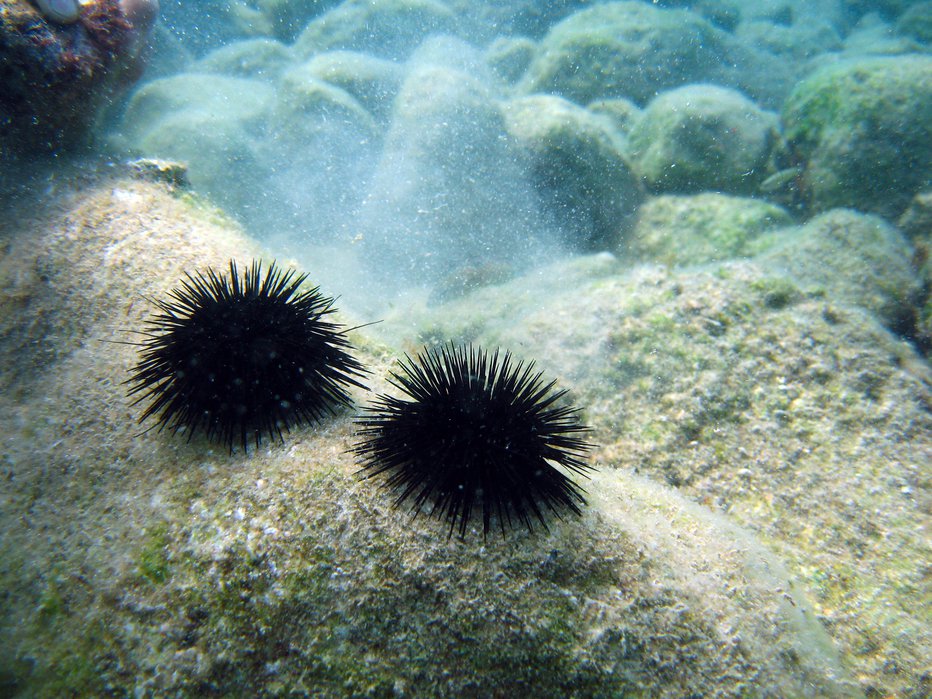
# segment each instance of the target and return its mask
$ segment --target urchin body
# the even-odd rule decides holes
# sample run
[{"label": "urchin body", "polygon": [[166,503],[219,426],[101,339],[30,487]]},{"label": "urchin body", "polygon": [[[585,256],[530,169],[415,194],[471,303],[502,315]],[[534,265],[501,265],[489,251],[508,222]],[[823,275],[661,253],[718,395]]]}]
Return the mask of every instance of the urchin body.
[{"label": "urchin body", "polygon": [[263,276],[260,263],[254,262],[242,277],[231,260],[228,276],[210,269],[190,275],[164,300],[155,301],[159,311],[148,323],[138,363],[129,381],[130,395],[141,394],[136,402],[151,400],[139,422],[155,416],[160,428],[189,432],[203,431],[208,438],[227,443],[231,451],[236,443],[246,449],[251,441],[258,447],[264,434],[281,439],[282,432],[300,424],[316,421],[349,403],[348,386],[361,386],[358,380],[366,371],[349,353],[349,343],[341,326],[327,319],[333,311],[333,299],[322,295],[317,287],[300,290],[307,276],[279,270],[273,262]]},{"label": "urchin body", "polygon": [[585,501],[582,490],[565,472],[584,475],[590,468],[584,458],[592,446],[581,437],[589,429],[580,423],[577,409],[561,404],[565,391],[554,390],[555,382],[546,383],[533,364],[515,363],[510,353],[489,353],[478,348],[450,346],[401,362],[401,370],[389,380],[410,399],[381,395],[358,422],[361,440],[355,451],[361,458],[365,477],[386,475],[386,485],[397,492],[396,506],[409,501],[415,515],[426,508],[428,515],[445,518],[463,537],[474,511],[481,510],[484,536],[494,516],[503,530],[518,521],[531,530],[534,519],[546,527],[547,514],[580,513]]}]

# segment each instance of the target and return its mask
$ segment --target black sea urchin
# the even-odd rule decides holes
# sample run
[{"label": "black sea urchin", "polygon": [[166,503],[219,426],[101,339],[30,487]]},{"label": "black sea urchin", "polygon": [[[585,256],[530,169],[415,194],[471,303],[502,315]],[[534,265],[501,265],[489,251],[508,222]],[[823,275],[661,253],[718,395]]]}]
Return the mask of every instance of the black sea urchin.
[{"label": "black sea urchin", "polygon": [[211,269],[190,275],[163,300],[155,300],[160,312],[148,321],[138,363],[127,383],[131,385],[130,395],[141,393],[136,403],[151,399],[139,422],[156,415],[159,426],[177,432],[203,430],[208,438],[227,443],[231,451],[238,441],[245,451],[250,440],[258,447],[264,434],[281,439],[282,431],[297,425],[317,420],[337,406],[349,404],[348,385],[363,386],[355,379],[367,372],[347,351],[350,346],[341,326],[326,319],[333,310],[333,299],[323,296],[317,287],[299,291],[307,275],[278,269],[273,262],[263,277],[260,264],[254,261],[242,278],[231,260],[228,277]]},{"label": "black sea urchin", "polygon": [[353,451],[361,457],[364,477],[387,474],[386,485],[398,492],[396,507],[410,498],[415,516],[429,503],[428,516],[436,515],[449,521],[451,535],[457,526],[462,538],[474,509],[481,509],[485,537],[494,514],[503,532],[515,519],[531,529],[533,516],[546,528],[545,514],[549,511],[559,517],[565,509],[579,515],[585,502],[582,489],[555,465],[582,476],[592,468],[583,460],[592,446],[580,436],[589,429],[580,424],[576,408],[557,404],[567,391],[554,391],[555,382],[546,383],[532,363],[514,362],[510,353],[488,352],[474,347],[450,346],[400,362],[401,372],[393,373],[390,382],[412,400],[380,394],[365,416],[357,420],[361,441]]}]

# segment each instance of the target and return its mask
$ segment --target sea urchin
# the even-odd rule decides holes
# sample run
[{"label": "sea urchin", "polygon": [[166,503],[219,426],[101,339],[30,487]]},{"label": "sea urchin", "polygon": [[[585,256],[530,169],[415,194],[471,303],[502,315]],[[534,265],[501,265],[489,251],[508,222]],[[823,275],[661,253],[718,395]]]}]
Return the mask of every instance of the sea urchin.
[{"label": "sea urchin", "polygon": [[557,467],[582,475],[592,469],[583,459],[592,446],[580,436],[589,430],[578,421],[578,409],[560,404],[566,390],[554,391],[555,382],[546,383],[531,363],[515,362],[509,352],[490,354],[480,348],[449,345],[400,362],[400,372],[393,372],[389,381],[411,400],[381,394],[357,422],[360,441],[354,451],[362,460],[362,472],[366,478],[387,474],[385,485],[397,492],[396,507],[409,499],[415,516],[427,506],[428,517],[436,515],[449,521],[449,536],[457,528],[463,538],[474,510],[481,510],[484,536],[488,533],[493,516],[499,522],[503,534],[516,520],[532,530],[532,518],[546,527],[547,512],[560,516],[565,510],[579,515],[585,502],[582,489]]},{"label": "sea urchin", "polygon": [[208,437],[228,444],[231,451],[237,442],[246,450],[251,440],[258,447],[264,434],[281,439],[282,432],[334,412],[336,406],[349,404],[348,385],[363,387],[356,379],[367,372],[347,351],[350,346],[341,326],[325,318],[333,311],[333,299],[323,296],[317,287],[299,290],[307,275],[280,271],[273,262],[263,276],[260,263],[254,262],[241,278],[235,262],[230,261],[229,276],[210,270],[191,274],[163,300],[154,301],[160,311],[148,321],[138,363],[129,381],[130,395],[139,394],[136,403],[151,399],[139,422],[156,415],[159,427],[189,434],[202,429]]}]

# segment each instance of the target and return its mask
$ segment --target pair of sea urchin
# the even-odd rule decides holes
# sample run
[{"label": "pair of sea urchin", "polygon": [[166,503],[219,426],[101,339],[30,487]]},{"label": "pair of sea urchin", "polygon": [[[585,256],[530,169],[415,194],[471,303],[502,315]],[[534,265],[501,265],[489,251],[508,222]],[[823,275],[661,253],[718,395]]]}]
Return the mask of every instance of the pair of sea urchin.
[{"label": "pair of sea urchin", "polygon": [[[409,501],[414,515],[422,512],[448,520],[450,532],[464,536],[474,512],[480,512],[485,536],[494,520],[504,529],[520,522],[531,530],[535,519],[545,526],[548,514],[579,513],[585,502],[582,490],[565,472],[583,475],[591,469],[584,460],[590,448],[576,409],[563,404],[564,392],[545,380],[532,363],[515,362],[510,353],[450,345],[404,360],[389,381],[408,398],[380,395],[357,422],[360,441],[352,451],[360,458],[364,477],[384,476],[386,485],[397,492],[396,507]],[[139,361],[129,382],[138,402],[150,401],[139,421],[155,417],[160,428],[191,434],[199,431],[230,446],[260,444],[263,435],[282,438],[282,432],[300,424],[314,422],[351,402],[347,390],[367,372],[348,352],[350,348],[343,327],[327,319],[335,302],[314,288],[300,291],[307,276],[281,272],[273,263],[263,277],[260,264],[254,262],[242,278],[232,261],[228,276],[211,270],[190,276],[163,301],[156,301],[159,311],[148,323]]]}]

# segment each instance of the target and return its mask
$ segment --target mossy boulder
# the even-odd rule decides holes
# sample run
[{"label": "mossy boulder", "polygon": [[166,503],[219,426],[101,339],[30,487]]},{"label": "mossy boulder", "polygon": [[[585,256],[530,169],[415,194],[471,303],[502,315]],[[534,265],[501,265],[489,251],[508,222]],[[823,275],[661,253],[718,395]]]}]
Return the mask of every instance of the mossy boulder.
[{"label": "mossy boulder", "polygon": [[372,56],[368,54],[354,51],[330,51],[316,54],[306,62],[306,70],[309,75],[343,89],[357,100],[380,122],[386,122],[391,112],[394,99],[403,81],[403,68],[394,62]]},{"label": "mossy boulder", "polygon": [[826,53],[839,51],[842,47],[842,39],[837,28],[825,18],[818,20],[790,26],[762,19],[752,20],[741,22],[735,30],[736,36],[744,42],[766,48],[767,51],[791,61],[805,61]]},{"label": "mossy boulder", "polygon": [[613,247],[630,226],[634,212],[642,197],[641,189],[623,153],[624,142],[609,120],[559,97],[544,95],[535,95],[507,101],[504,105],[508,134],[514,139],[547,211],[564,231],[576,249],[604,249]]},{"label": "mossy boulder", "polygon": [[762,233],[779,227],[790,226],[793,220],[783,208],[755,199],[729,196],[715,193],[705,193],[691,196],[665,195],[651,198],[640,207],[634,229],[629,237],[627,252],[637,259],[678,266],[686,266],[748,256],[758,251],[755,243]]},{"label": "mossy boulder", "polygon": [[630,131],[628,142],[628,152],[636,171],[652,191],[681,193],[714,190],[737,194],[752,194],[767,174],[766,166],[776,141],[778,119],[775,114],[762,110],[738,91],[713,85],[704,84],[686,86],[662,93],[652,100]]},{"label": "mossy boulder", "polygon": [[[870,696],[922,696],[929,693],[928,650],[932,645],[926,561],[930,483],[926,466],[932,446],[928,366],[906,342],[889,332],[855,294],[821,289],[768,263],[745,260],[681,269],[617,264],[603,255],[564,262],[429,311],[419,321],[422,342],[464,341],[516,349],[574,390],[607,462],[630,466],[753,529],[789,563],[864,691]],[[853,250],[835,251],[856,258],[843,273],[853,288],[867,271],[893,285],[902,282],[896,257],[858,258]],[[851,224],[882,225],[876,217],[853,217]],[[410,328],[411,314],[408,308],[398,327]]]},{"label": "mossy boulder", "polygon": [[532,40],[524,37],[497,37],[487,48],[485,54],[486,62],[492,70],[504,83],[511,85],[517,82],[525,73],[533,57],[536,46]]},{"label": "mossy boulder", "polygon": [[121,124],[121,129],[130,147],[136,146],[152,131],[159,128],[163,118],[181,119],[184,112],[198,114],[204,119],[215,119],[237,123],[248,129],[256,127],[266,119],[273,99],[274,90],[267,82],[255,79],[197,73],[187,73],[152,81],[144,85],[132,95]]},{"label": "mossy boulder", "polygon": [[235,77],[271,80],[276,78],[294,61],[289,47],[277,41],[266,38],[255,38],[234,42],[211,52],[196,62],[189,68],[190,72],[217,73]]},{"label": "mossy boulder", "polygon": [[315,53],[331,50],[346,50],[363,51],[382,58],[402,60],[408,57],[424,38],[435,33],[456,33],[457,17],[447,6],[436,0],[347,0],[310,22],[297,38],[293,47],[300,56],[309,57]]},{"label": "mossy boulder", "polygon": [[[512,531],[486,540],[471,526],[464,540],[449,540],[444,523],[395,510],[391,494],[359,479],[350,451],[355,427],[346,413],[290,432],[285,443],[246,454],[213,448],[200,434],[189,440],[157,429],[140,434],[133,401],[121,381],[139,357],[132,343],[107,343],[115,327],[140,327],[154,309],[139,299],[162,298],[188,271],[264,254],[239,231],[214,221],[160,186],[125,180],[112,171],[107,179],[85,182],[60,209],[36,192],[30,210],[56,213],[19,219],[0,261],[0,287],[8,298],[27,293],[31,306],[3,303],[0,324],[35,331],[24,312],[73,318],[69,335],[34,335],[45,344],[63,344],[37,372],[34,352],[19,353],[21,392],[0,394],[7,485],[0,515],[0,587],[5,595],[0,626],[0,676],[9,695],[25,697],[78,694],[229,695],[269,696],[312,692],[321,697],[407,693],[415,696],[524,695],[547,697],[647,694],[660,697],[735,693],[736,688],[778,696],[858,696],[824,631],[774,555],[738,527],[666,487],[606,463],[590,483],[590,503],[582,517],[553,521],[548,531]],[[392,351],[352,334],[377,390],[385,390]],[[10,335],[3,333],[0,354],[8,356]]]},{"label": "mossy boulder", "polygon": [[817,211],[838,207],[850,207],[894,217],[905,208],[913,194],[929,185],[932,164],[932,56],[910,55],[844,61],[824,67],[800,83],[786,101],[782,111],[784,134],[793,151],[806,167],[805,184],[812,208]]},{"label": "mossy boulder", "polygon": [[659,91],[690,83],[713,82],[736,87],[769,106],[780,102],[791,80],[789,68],[771,55],[743,44],[732,35],[714,26],[697,14],[681,9],[660,9],[648,3],[630,1],[599,4],[573,14],[554,26],[540,42],[534,60],[518,88],[525,93],[553,93],[583,105],[602,98],[625,97],[643,106]]},{"label": "mossy boulder", "polygon": [[340,0],[252,0],[251,4],[264,21],[268,27],[268,31],[280,41],[292,43],[310,21],[330,9],[340,4]]},{"label": "mossy boulder", "polygon": [[794,231],[780,230],[774,246],[762,253],[758,259],[762,263],[792,277],[803,288],[813,293],[823,294],[834,302],[866,309],[873,313],[888,327],[904,335],[909,333],[915,322],[916,305],[921,297],[921,284],[911,264],[912,251],[909,243],[899,231],[877,216],[839,209],[819,215]]},{"label": "mossy boulder", "polygon": [[633,101],[622,98],[599,99],[587,105],[587,109],[597,115],[603,115],[609,118],[617,131],[626,138],[644,113]]},{"label": "mossy boulder", "polygon": [[299,234],[303,240],[330,241],[339,236],[348,211],[353,209],[364,196],[362,185],[371,174],[371,161],[376,157],[380,144],[380,129],[372,115],[347,91],[317,78],[315,67],[309,62],[286,71],[278,83],[275,100],[259,145],[263,160],[269,171],[266,179],[253,183],[254,197],[260,194],[274,204],[257,206],[250,200],[243,200],[251,208],[248,220],[254,222],[260,230],[287,238]]},{"label": "mossy boulder", "polygon": [[683,10],[661,10],[639,2],[610,2],[577,12],[554,26],[540,42],[538,52],[522,87],[527,92],[554,92],[581,105],[603,97],[625,97],[644,105],[657,90],[699,80],[714,68],[720,41],[714,29],[698,16]]},{"label": "mossy boulder", "polygon": [[536,238],[547,231],[536,207],[535,193],[524,175],[507,136],[506,123],[493,93],[485,84],[467,73],[441,66],[426,65],[410,71],[395,101],[391,121],[369,190],[359,214],[358,225],[363,235],[364,261],[375,274],[384,275],[394,283],[404,280],[433,285],[462,268],[480,268],[490,264],[513,264],[534,247]]},{"label": "mossy boulder", "polygon": [[189,180],[194,187],[234,214],[244,212],[244,203],[255,199],[255,181],[267,179],[269,172],[259,149],[259,140],[269,116],[273,102],[273,87],[261,80],[197,73],[189,73],[153,81],[143,86],[130,100],[122,122],[123,137],[128,148],[140,155],[179,161],[187,166]]},{"label": "mossy boulder", "polygon": [[916,2],[906,9],[898,18],[895,26],[898,33],[927,45],[932,45],[932,2],[926,1],[924,2]]}]

